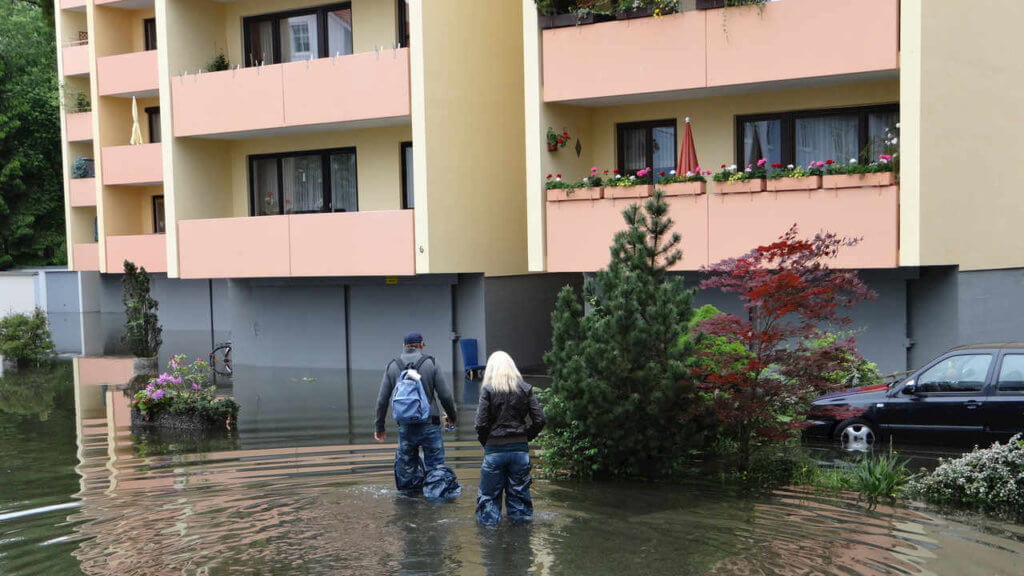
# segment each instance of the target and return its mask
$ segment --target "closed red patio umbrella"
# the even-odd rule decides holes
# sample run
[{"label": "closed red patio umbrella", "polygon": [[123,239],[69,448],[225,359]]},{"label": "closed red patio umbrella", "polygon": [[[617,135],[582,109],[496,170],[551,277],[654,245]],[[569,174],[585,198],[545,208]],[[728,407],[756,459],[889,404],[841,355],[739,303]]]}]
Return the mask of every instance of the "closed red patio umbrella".
[{"label": "closed red patio umbrella", "polygon": [[694,144],[691,126],[689,117],[685,118],[685,126],[677,169],[677,174],[684,175],[689,172],[695,172],[699,166]]}]

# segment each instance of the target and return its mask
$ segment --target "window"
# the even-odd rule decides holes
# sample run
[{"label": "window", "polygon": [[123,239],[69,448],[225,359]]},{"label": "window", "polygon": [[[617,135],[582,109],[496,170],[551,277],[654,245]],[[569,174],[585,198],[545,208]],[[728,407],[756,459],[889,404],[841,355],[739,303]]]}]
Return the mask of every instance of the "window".
[{"label": "window", "polygon": [[860,161],[873,160],[884,151],[884,141],[889,133],[896,137],[895,125],[899,122],[897,104],[867,107],[803,111],[737,117],[737,165],[744,166],[764,157],[770,163],[805,165],[810,162],[832,159],[838,162],[847,162],[855,157]]},{"label": "window", "polygon": [[164,203],[164,195],[157,195],[152,197],[153,221],[153,225],[154,233],[159,234],[165,234],[166,232],[165,226]]},{"label": "window", "polygon": [[144,46],[146,51],[156,50],[157,48],[156,25],[155,18],[147,18],[143,20],[144,30]]},{"label": "window", "polygon": [[358,211],[356,168],[356,153],[354,148],[337,149],[250,156],[250,212],[254,216],[327,212]]},{"label": "window", "polygon": [[352,13],[350,3],[345,3],[243,18],[243,29],[245,49],[245,66],[309,60],[352,53]]},{"label": "window", "polygon": [[931,393],[956,392],[979,392],[984,386],[993,356],[986,354],[964,355],[954,356],[941,361],[921,375],[917,383],[917,391]]},{"label": "window", "polygon": [[409,0],[397,0],[398,43],[399,47],[409,47]]},{"label": "window", "polygon": [[144,109],[147,115],[149,138],[150,143],[156,143],[161,142],[160,113],[159,105],[155,107],[148,107]]},{"label": "window", "polygon": [[401,145],[401,165],[402,209],[414,209],[413,156],[412,142],[403,142]]},{"label": "window", "polygon": [[1001,392],[1024,392],[1024,355],[1016,354],[1004,356],[1000,370],[997,385],[997,390]]},{"label": "window", "polygon": [[676,165],[676,121],[672,119],[647,122],[617,124],[617,168],[625,175],[650,167],[656,172],[673,170]]}]

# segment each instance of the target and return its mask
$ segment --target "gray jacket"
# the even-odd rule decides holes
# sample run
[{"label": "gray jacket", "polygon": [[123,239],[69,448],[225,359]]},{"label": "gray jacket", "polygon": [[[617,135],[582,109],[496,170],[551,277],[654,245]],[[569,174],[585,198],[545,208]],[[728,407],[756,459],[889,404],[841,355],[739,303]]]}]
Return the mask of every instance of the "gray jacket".
[{"label": "gray jacket", "polygon": [[[440,423],[440,412],[438,408],[438,400],[452,424],[455,424],[457,417],[452,389],[443,377],[442,371],[438,368],[434,359],[430,358],[424,362],[419,371],[424,391],[431,404],[431,420]],[[379,432],[385,432],[385,421],[396,382],[406,364],[416,364],[424,354],[421,350],[414,348],[406,348],[399,358],[403,364],[399,365],[395,360],[391,360],[386,366],[382,379],[378,396],[376,409],[375,430]]]}]

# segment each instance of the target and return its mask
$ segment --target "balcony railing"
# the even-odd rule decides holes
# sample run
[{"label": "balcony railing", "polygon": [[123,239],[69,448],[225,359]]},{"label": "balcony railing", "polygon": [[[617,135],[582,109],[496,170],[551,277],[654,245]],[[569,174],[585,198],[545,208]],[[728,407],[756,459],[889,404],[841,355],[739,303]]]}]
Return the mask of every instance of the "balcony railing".
[{"label": "balcony railing", "polygon": [[74,271],[99,271],[98,243],[77,243],[72,245],[73,267]]},{"label": "balcony railing", "polygon": [[137,266],[144,267],[149,272],[167,272],[166,245],[166,236],[162,234],[145,234],[143,235],[106,236],[106,264],[108,273],[117,273],[123,271],[123,263],[126,259],[132,262]]},{"label": "balcony railing", "polygon": [[73,178],[69,180],[69,202],[72,207],[87,207],[96,205],[96,182],[95,178]]},{"label": "balcony railing", "polygon": [[101,148],[103,185],[144,185],[160,183],[163,179],[162,162],[162,149],[160,143],[148,143],[150,144],[119,146],[109,146]]},{"label": "balcony railing", "polygon": [[108,56],[97,59],[97,70],[98,92],[100,96],[153,96],[157,94],[159,86],[158,77],[157,50],[146,51]]},{"label": "balcony railing", "polygon": [[87,41],[64,44],[62,48],[62,56],[63,72],[64,76],[77,76],[86,75],[90,73],[89,54],[89,47]]},{"label": "balcony railing", "polygon": [[770,82],[778,82],[837,76],[894,73],[898,67],[899,0],[786,0],[758,6],[734,7],[547,30],[543,31],[543,64],[544,100],[550,102],[622,97],[632,95],[663,93]]},{"label": "balcony railing", "polygon": [[408,48],[306,61],[246,68],[178,77],[172,81],[174,136],[196,136],[272,130],[293,127],[321,125],[329,126],[364,121],[409,117],[410,103]]},{"label": "balcony railing", "polygon": [[92,112],[78,112],[76,113],[70,113],[66,114],[66,127],[67,141],[72,142],[87,141],[92,140]]},{"label": "balcony railing", "polygon": [[415,274],[413,210],[403,210],[249,217],[179,221],[178,226],[179,270],[181,278],[309,277],[322,276],[399,276]]},{"label": "balcony railing", "polygon": [[[796,224],[801,235],[811,236],[822,230],[863,240],[855,246],[843,249],[831,266],[842,268],[892,268],[898,266],[899,223],[898,186],[890,185],[817,190],[739,193],[668,197],[669,213],[682,237],[683,258],[674,268],[678,270],[695,270],[727,258],[740,256],[756,246],[772,242]],[[597,270],[607,265],[609,257],[608,249],[616,232],[625,228],[620,211],[638,199],[586,199],[586,194],[577,194],[575,200],[547,202],[547,248],[548,270],[552,272],[583,272]]]}]

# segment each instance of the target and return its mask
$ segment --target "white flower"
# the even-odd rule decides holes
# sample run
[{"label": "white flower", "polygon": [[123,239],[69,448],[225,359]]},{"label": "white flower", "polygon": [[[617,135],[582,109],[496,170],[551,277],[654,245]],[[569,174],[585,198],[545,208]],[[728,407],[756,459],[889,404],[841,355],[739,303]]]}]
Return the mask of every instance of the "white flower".
[{"label": "white flower", "polygon": [[694,175],[692,171],[687,171],[686,174],[687,177],[692,177]]},{"label": "white flower", "polygon": [[857,164],[857,159],[855,158],[851,158],[849,162],[851,165],[856,164]]},{"label": "white flower", "polygon": [[560,182],[563,179],[560,177],[556,177],[556,179],[555,180]]},{"label": "white flower", "polygon": [[630,175],[630,180],[635,180],[635,175]]},{"label": "white flower", "polygon": [[676,170],[672,170],[668,173],[673,176],[676,175]]},{"label": "white flower", "polygon": [[900,127],[900,123],[897,122],[895,125],[895,126],[898,130]]},{"label": "white flower", "polygon": [[621,178],[621,175],[617,174],[613,177],[617,180]]},{"label": "white flower", "polygon": [[745,172],[750,173],[748,172],[752,172],[752,169],[751,168],[747,168],[746,167]]},{"label": "white flower", "polygon": [[738,165],[734,164],[729,167],[729,170],[734,172],[737,170],[737,166]]},{"label": "white flower", "polygon": [[898,139],[899,138],[896,137],[892,138],[891,143],[892,145],[896,145],[898,143]]},{"label": "white flower", "polygon": [[786,168],[791,170],[794,169],[794,165],[792,164],[788,164]]}]

